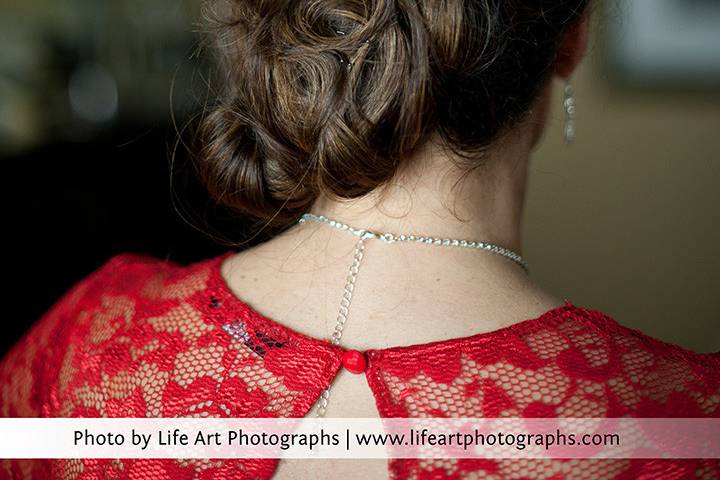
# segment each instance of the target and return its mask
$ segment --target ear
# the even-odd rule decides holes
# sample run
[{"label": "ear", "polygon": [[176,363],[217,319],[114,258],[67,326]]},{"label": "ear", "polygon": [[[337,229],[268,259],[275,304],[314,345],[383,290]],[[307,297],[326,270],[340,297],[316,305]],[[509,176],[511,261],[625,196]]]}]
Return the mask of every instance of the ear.
[{"label": "ear", "polygon": [[579,18],[567,29],[563,35],[556,59],[554,69],[554,73],[562,78],[566,79],[570,77],[583,58],[587,50],[591,17],[589,8],[585,13]]}]

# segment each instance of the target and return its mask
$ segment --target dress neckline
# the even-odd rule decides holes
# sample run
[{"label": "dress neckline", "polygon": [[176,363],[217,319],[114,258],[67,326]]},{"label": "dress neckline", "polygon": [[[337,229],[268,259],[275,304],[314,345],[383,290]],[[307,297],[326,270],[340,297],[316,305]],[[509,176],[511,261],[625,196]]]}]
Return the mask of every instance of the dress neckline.
[{"label": "dress neckline", "polygon": [[[595,310],[578,307],[569,298],[564,298],[564,304],[550,309],[535,317],[524,319],[509,325],[494,330],[464,336],[406,345],[367,349],[363,352],[374,356],[387,354],[391,355],[412,352],[418,352],[429,349],[433,351],[458,348],[469,343],[505,338],[509,336],[536,331],[551,324],[558,323],[565,319],[570,315],[586,312],[595,312]],[[208,280],[208,285],[223,304],[223,308],[253,325],[261,324],[269,325],[298,342],[328,350],[334,350],[339,353],[351,348],[333,345],[328,339],[323,339],[304,334],[261,313],[241,298],[233,291],[222,273],[223,262],[237,252],[229,251],[210,260],[210,274]],[[587,318],[594,318],[594,315],[581,315]]]}]

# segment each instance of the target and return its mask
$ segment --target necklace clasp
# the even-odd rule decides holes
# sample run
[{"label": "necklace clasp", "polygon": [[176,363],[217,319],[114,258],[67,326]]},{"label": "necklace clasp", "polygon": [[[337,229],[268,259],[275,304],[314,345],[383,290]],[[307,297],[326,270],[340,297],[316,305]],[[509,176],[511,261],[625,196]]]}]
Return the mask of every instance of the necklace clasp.
[{"label": "necklace clasp", "polygon": [[360,236],[362,239],[379,238],[381,237],[376,233],[368,230],[364,230]]}]

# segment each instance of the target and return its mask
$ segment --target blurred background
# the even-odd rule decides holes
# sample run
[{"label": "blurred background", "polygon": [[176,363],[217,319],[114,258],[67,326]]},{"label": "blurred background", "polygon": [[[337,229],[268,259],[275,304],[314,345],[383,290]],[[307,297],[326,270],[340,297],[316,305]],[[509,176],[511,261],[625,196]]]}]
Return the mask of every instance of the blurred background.
[{"label": "blurred background", "polygon": [[[248,231],[241,221],[213,207],[187,167],[188,124],[207,99],[208,57],[198,54],[200,1],[0,0],[0,159],[2,163],[6,248],[5,273],[10,282],[6,320],[0,342],[1,355],[63,292],[114,254],[131,250],[185,263],[213,256],[229,249],[200,231],[212,226],[229,238],[243,239]],[[558,85],[552,123],[532,165],[524,247],[534,277],[553,292],[578,304],[603,310],[623,324],[701,352],[720,351],[720,157],[720,3],[715,0],[607,0],[598,7],[588,57],[573,79],[577,102],[576,141],[570,147],[562,143],[562,85]]]}]

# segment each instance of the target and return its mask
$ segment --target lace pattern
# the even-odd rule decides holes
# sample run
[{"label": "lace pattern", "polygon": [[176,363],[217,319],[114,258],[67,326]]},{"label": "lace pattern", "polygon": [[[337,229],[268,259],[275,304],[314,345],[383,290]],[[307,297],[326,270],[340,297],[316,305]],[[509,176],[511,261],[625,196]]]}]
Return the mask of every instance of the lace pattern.
[{"label": "lace pattern", "polygon": [[[36,417],[304,417],[340,368],[343,348],[305,336],[264,317],[233,296],[218,271],[224,256],[186,267],[139,256],[125,255],[115,258],[74,287],[46,313],[0,363],[0,415]],[[720,417],[720,355],[699,355],[623,327],[602,313],[566,304],[539,317],[491,333],[427,344],[368,351],[369,367],[366,373],[381,417],[523,416],[528,417],[569,416]],[[448,479],[453,478],[532,479],[720,478],[718,460],[550,460],[400,459],[389,461],[389,476],[396,479]],[[69,460],[41,461],[0,460],[0,478],[84,480],[105,479],[271,479],[278,461],[270,459],[236,460]]]}]

